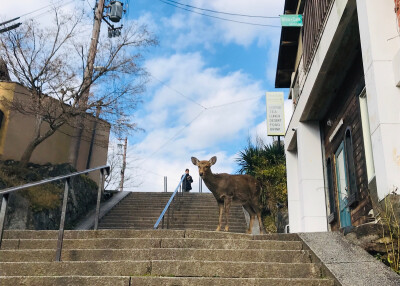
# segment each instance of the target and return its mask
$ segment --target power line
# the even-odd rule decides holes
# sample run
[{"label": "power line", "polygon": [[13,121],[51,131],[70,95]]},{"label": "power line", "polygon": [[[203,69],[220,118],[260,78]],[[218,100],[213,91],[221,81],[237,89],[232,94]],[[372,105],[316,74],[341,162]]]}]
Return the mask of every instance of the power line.
[{"label": "power line", "polygon": [[255,96],[250,98],[242,99],[235,101],[230,102],[223,104],[213,106],[206,108],[209,110],[218,108],[223,107],[234,104],[243,102],[252,100],[260,98],[263,95],[258,95],[260,96]]},{"label": "power line", "polygon": [[[42,7],[30,12],[24,14],[18,17],[21,17],[19,18],[35,13],[39,11],[47,8],[53,6],[55,6],[60,3],[64,2],[65,1],[61,0],[55,3],[50,4],[46,6]],[[58,7],[64,6],[65,5],[62,5]],[[69,1],[72,2],[74,1]]]},{"label": "power line", "polygon": [[176,93],[187,99],[197,105],[201,107],[205,110],[207,110],[207,107],[206,107],[201,104],[197,102],[191,98],[187,96],[175,89],[168,85],[164,82],[160,80],[153,75],[150,74],[153,78],[160,82],[161,84],[170,89]]},{"label": "power line", "polygon": [[249,25],[256,26],[272,27],[276,28],[280,28],[281,26],[274,25],[262,24],[252,23],[234,20],[220,17],[207,14],[199,12],[176,5],[170,2],[166,2],[165,0],[158,0],[163,3],[180,9],[185,10],[189,12],[201,15],[208,17],[226,21],[232,22]]},{"label": "power line", "polygon": [[[37,15],[31,17],[30,19],[34,19],[39,18],[44,15],[48,13],[54,9],[52,8],[50,9],[49,9]],[[58,6],[54,6],[54,8],[60,8],[70,4],[74,2],[76,0],[71,0],[71,1],[64,3]]]},{"label": "power line", "polygon": [[196,120],[200,117],[205,110],[202,110],[201,112],[196,115],[198,116],[196,116],[182,128],[171,137],[167,140],[158,148],[146,158],[145,159],[144,158],[142,163],[143,163],[153,156],[163,148],[170,142],[173,140],[178,136],[188,127]]},{"label": "power line", "polygon": [[[65,3],[63,3],[64,1],[62,0],[59,1],[37,9],[27,13],[20,15],[20,16],[13,19],[7,21],[1,24],[11,22],[20,18],[30,15],[47,8],[50,7],[60,8],[72,3],[73,2],[76,0],[72,0]],[[37,18],[51,11],[51,9],[45,11],[44,12],[39,14],[32,17],[30,18],[32,19]],[[58,6],[55,5],[59,4],[61,3],[62,3],[62,4]]]},{"label": "power line", "polygon": [[164,0],[166,1],[174,3],[178,5],[185,6],[190,8],[204,11],[214,13],[227,15],[245,17],[254,18],[273,19],[278,19],[281,17],[277,16],[265,16],[253,15],[241,14],[226,12],[219,11],[210,9],[206,9],[190,5],[186,4],[171,0]]}]

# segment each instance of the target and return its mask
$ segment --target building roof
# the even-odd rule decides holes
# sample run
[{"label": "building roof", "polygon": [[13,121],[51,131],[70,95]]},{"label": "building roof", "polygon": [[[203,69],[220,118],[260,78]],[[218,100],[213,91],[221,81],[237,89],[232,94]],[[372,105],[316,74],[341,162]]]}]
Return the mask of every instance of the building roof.
[{"label": "building roof", "polygon": [[[275,83],[275,88],[289,88],[291,81],[291,75],[294,70],[295,66],[296,57],[298,48],[298,44],[301,28],[299,27],[282,27],[279,47],[279,51]],[[286,0],[284,8],[284,14],[296,14],[298,6],[300,0]],[[299,9],[299,12],[302,13],[304,5],[304,1],[301,1]]]}]

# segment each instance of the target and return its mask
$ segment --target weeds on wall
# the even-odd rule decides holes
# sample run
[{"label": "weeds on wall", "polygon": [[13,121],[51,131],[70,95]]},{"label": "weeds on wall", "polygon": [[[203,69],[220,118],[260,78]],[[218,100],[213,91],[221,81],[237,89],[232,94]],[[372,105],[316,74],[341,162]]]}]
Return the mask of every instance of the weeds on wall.
[{"label": "weeds on wall", "polygon": [[396,272],[400,275],[400,229],[399,222],[394,209],[392,201],[388,195],[384,201],[385,209],[381,218],[380,223],[382,224],[383,238],[389,238],[384,240],[385,245],[387,254],[387,264]]},{"label": "weeds on wall", "polygon": [[374,257],[378,259],[391,268],[395,272],[400,275],[400,230],[399,219],[400,211],[399,207],[393,204],[393,198],[397,198],[399,196],[397,193],[397,188],[395,188],[391,195],[389,195],[378,205],[375,200],[371,199],[374,209],[377,213],[375,222],[381,225],[381,232],[379,242],[384,244],[386,252],[385,253],[381,252],[374,253]]}]

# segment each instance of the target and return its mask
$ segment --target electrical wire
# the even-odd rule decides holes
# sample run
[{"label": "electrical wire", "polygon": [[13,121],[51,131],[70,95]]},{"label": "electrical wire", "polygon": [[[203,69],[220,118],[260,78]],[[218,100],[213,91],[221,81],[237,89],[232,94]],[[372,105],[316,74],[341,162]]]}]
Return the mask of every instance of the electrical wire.
[{"label": "electrical wire", "polygon": [[189,12],[201,15],[208,17],[226,21],[243,24],[255,26],[271,27],[276,28],[281,28],[281,26],[275,25],[264,24],[252,23],[234,20],[220,17],[207,14],[191,10],[174,4],[170,2],[166,2],[166,0],[158,0],[163,3],[180,9],[185,10]]},{"label": "electrical wire", "polygon": [[[61,0],[60,0],[55,3],[50,4],[37,9],[32,11],[19,16],[21,18],[37,12],[41,10],[45,9],[49,7],[54,6],[65,1]],[[65,5],[62,5],[59,7],[63,6]],[[69,1],[72,2],[74,1]]]},{"label": "electrical wire", "polygon": [[153,156],[166,146],[177,137],[187,128],[204,113],[205,110],[203,110],[199,113],[189,122],[182,128],[176,132],[173,136],[168,139],[158,148],[147,157],[143,159],[142,164]]},{"label": "electrical wire", "polygon": [[249,98],[239,100],[230,102],[224,104],[212,106],[207,108],[209,110],[223,107],[234,104],[243,102],[253,100],[258,99],[263,96],[261,95],[257,96],[256,96]]},{"label": "electrical wire", "polygon": [[188,96],[187,96],[175,89],[168,85],[164,82],[160,80],[153,75],[151,75],[151,76],[163,85],[176,93],[181,96],[187,99],[195,104],[199,106],[205,110],[209,109],[208,108],[197,102]]},{"label": "electrical wire", "polygon": [[53,6],[52,8],[41,13],[37,15],[31,17],[30,19],[34,19],[39,18],[44,15],[48,13],[53,10],[53,7],[56,8],[60,8],[70,4],[74,2],[75,2],[75,0],[71,0],[71,1],[64,3],[61,5],[57,6]]},{"label": "electrical wire", "polygon": [[207,9],[202,8],[186,4],[171,0],[164,0],[166,1],[174,3],[178,5],[185,6],[190,8],[204,11],[214,13],[227,15],[244,17],[253,18],[273,19],[278,19],[281,17],[277,16],[265,16],[253,15],[241,14],[225,12],[215,10]]},{"label": "electrical wire", "polygon": [[160,80],[153,75],[150,74],[150,75],[164,86],[175,92],[177,94],[189,100],[193,103],[201,107],[205,110],[209,110],[223,107],[234,104],[238,103],[252,100],[260,98],[263,95],[255,96],[250,98],[242,99],[226,103],[218,105],[207,107],[201,104],[194,100],[190,97],[175,89],[168,85],[164,82]]}]

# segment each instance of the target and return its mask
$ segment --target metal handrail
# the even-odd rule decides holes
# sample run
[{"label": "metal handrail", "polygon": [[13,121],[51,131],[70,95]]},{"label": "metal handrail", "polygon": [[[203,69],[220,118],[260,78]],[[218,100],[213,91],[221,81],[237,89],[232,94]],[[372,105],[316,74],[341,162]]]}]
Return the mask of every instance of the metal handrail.
[{"label": "metal handrail", "polygon": [[179,188],[181,185],[183,181],[186,177],[186,174],[184,174],[181,179],[178,185],[175,190],[172,194],[169,200],[163,210],[156,222],[153,228],[156,229],[157,229],[161,221],[164,217],[165,214],[169,208],[171,203],[173,200],[176,194],[179,190]]},{"label": "metal handrail", "polygon": [[98,170],[105,169],[108,175],[110,168],[111,167],[104,165],[104,166],[100,166],[95,168],[88,169],[83,171],[75,172],[70,174],[53,177],[39,181],[22,185],[23,186],[11,187],[0,190],[0,195],[1,195],[5,194],[24,189],[52,182],[62,180],[76,176],[83,174],[85,174]]},{"label": "metal handrail", "polygon": [[103,165],[105,166],[101,166],[65,175],[54,177],[36,182],[26,184],[21,186],[13,187],[8,188],[0,190],[0,195],[3,195],[0,211],[0,249],[1,247],[2,239],[4,231],[4,225],[5,217],[9,194],[13,192],[57,181],[65,180],[65,185],[62,206],[61,216],[58,237],[56,255],[56,261],[61,261],[61,255],[63,242],[64,232],[64,228],[67,204],[69,190],[70,188],[70,179],[76,176],[89,173],[95,171],[100,170],[100,178],[98,186],[98,192],[97,196],[96,209],[94,229],[97,230],[99,217],[101,196],[104,187],[105,171],[108,175],[110,171],[110,166]]}]

